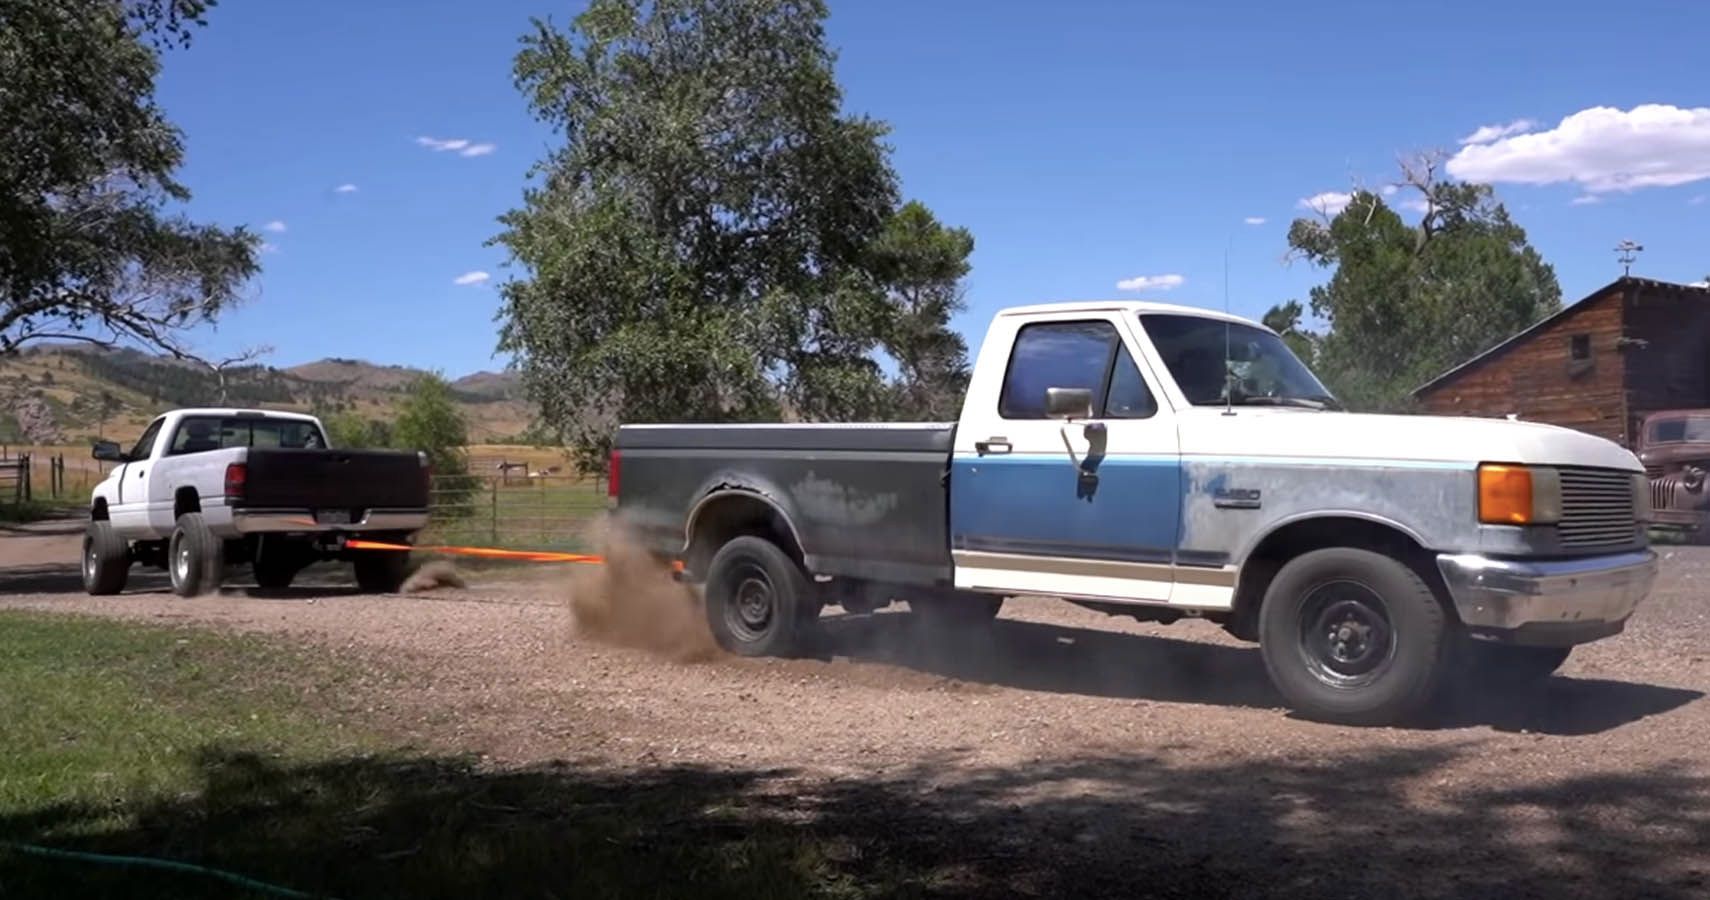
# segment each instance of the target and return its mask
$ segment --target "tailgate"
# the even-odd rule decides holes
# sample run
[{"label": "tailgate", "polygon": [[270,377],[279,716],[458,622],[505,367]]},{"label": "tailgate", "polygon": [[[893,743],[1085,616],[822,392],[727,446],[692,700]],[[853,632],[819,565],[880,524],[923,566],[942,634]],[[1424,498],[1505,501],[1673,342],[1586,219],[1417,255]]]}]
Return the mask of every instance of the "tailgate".
[{"label": "tailgate", "polygon": [[364,509],[387,508],[427,508],[429,500],[427,473],[416,453],[409,451],[252,448],[248,452],[246,482],[242,505],[253,508]]}]

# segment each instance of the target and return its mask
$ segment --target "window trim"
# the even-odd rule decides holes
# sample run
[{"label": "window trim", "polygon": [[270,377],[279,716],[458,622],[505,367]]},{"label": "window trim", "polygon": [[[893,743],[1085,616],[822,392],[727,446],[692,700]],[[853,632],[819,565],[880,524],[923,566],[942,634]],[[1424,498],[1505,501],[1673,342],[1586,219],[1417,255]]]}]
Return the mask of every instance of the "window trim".
[{"label": "window trim", "polygon": [[[1103,362],[1102,391],[1092,420],[1131,421],[1145,421],[1156,418],[1162,407],[1159,392],[1150,381],[1140,358],[1125,341],[1120,323],[1110,317],[1091,316],[1082,318],[1047,319],[1022,323],[1015,331],[995,400],[996,412],[999,420],[1009,422],[1032,422],[1051,421],[1049,416],[1014,417],[1007,414],[1005,404],[1010,378],[1016,364],[1016,354],[1026,330],[1040,326],[1100,324],[1110,329],[1113,340]],[[1110,389],[1115,373],[1115,361],[1122,352],[1127,352],[1143,387],[1152,401],[1152,411],[1144,417],[1110,417],[1109,412]]]}]

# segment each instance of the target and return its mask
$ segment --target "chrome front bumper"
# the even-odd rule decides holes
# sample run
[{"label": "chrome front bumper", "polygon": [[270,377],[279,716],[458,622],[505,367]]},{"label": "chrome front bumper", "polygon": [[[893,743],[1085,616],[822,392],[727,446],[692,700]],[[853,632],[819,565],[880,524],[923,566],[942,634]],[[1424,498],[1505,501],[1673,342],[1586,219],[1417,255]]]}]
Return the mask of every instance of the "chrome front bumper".
[{"label": "chrome front bumper", "polygon": [[1588,642],[1619,633],[1639,603],[1649,592],[1657,576],[1658,560],[1655,551],[1647,550],[1572,560],[1529,560],[1499,559],[1473,554],[1445,554],[1438,557],[1438,565],[1462,622],[1475,637],[1524,644],[1564,646]]},{"label": "chrome front bumper", "polygon": [[422,530],[428,524],[429,514],[426,509],[369,509],[360,520],[346,523],[319,522],[311,509],[241,509],[231,510],[231,519],[234,530],[241,534],[282,533],[330,533],[396,531],[410,532]]}]

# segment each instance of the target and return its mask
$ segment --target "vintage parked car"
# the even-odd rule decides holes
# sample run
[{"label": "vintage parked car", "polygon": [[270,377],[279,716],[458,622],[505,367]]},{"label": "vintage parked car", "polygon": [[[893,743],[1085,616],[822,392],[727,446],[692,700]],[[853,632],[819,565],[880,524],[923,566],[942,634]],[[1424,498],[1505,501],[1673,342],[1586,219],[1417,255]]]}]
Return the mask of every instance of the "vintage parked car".
[{"label": "vintage parked car", "polygon": [[1710,470],[1710,409],[1684,409],[1652,413],[1644,419],[1639,432],[1636,450],[1651,482],[1654,527],[1692,531],[1700,541],[1710,537],[1704,526],[1710,514],[1710,493],[1706,489],[1706,475]]}]

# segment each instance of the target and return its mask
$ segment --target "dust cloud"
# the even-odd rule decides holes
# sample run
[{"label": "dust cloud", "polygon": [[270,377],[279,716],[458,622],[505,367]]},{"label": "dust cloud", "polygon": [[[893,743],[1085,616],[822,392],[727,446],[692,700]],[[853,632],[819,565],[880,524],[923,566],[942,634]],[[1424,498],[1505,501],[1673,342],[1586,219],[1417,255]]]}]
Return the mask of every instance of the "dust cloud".
[{"label": "dust cloud", "polygon": [[467,587],[467,581],[461,572],[451,562],[441,561],[430,561],[417,568],[401,585],[400,593],[415,593],[427,591],[442,587],[461,588]]},{"label": "dust cloud", "polygon": [[701,598],[694,589],[675,580],[670,567],[663,565],[608,518],[595,521],[588,531],[589,542],[605,560],[604,564],[573,567],[567,597],[576,635],[615,645],[641,649],[678,661],[705,661],[719,656],[721,652],[707,627]]}]

